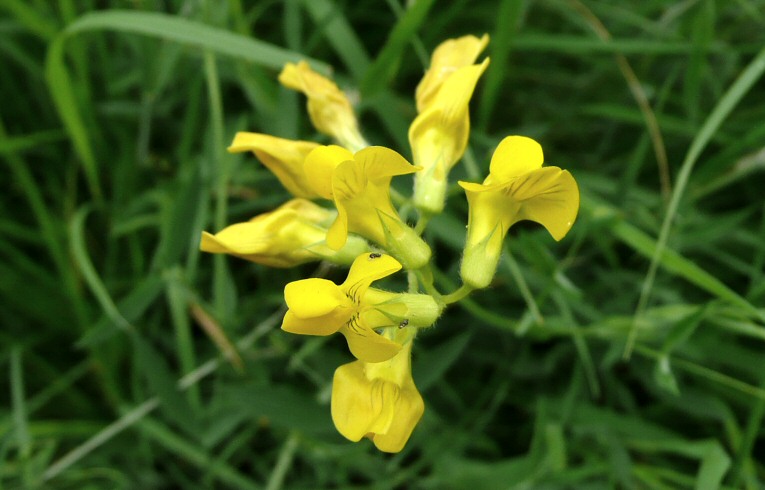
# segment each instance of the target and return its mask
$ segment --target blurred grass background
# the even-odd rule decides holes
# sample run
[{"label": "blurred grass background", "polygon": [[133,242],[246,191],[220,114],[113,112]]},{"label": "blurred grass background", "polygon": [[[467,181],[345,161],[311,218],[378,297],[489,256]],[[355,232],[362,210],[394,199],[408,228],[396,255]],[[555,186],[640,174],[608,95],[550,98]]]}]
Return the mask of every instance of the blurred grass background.
[{"label": "blurred grass background", "polygon": [[[4,0],[0,4],[0,156],[6,176],[0,203],[0,295],[1,346],[0,488],[264,488],[486,488],[763,488],[765,484],[765,274],[765,84],[765,1],[461,0],[446,2],[291,0],[281,2]],[[489,32],[491,64],[471,104],[473,130],[468,154],[451,176],[474,181],[482,179],[496,143],[509,133],[531,136],[542,142],[548,163],[571,170],[582,190],[582,210],[570,235],[557,244],[538,225],[513,228],[494,286],[449,309],[434,328],[418,336],[413,375],[426,400],[426,414],[402,454],[378,454],[369,442],[349,443],[334,431],[328,412],[333,368],[350,359],[342,340],[291,336],[279,331],[284,283],[318,273],[341,282],[345,271],[312,266],[275,270],[196,250],[201,229],[214,231],[272,208],[289,197],[253,156],[229,155],[224,150],[238,129],[326,142],[310,127],[302,96],[279,87],[275,77],[284,62],[311,58],[356,100],[366,138],[410,156],[405,132],[415,114],[413,94],[433,48],[445,38]],[[455,287],[467,213],[464,195],[455,185],[445,213],[428,226],[443,292]],[[401,178],[395,185],[407,195],[411,181]]]}]

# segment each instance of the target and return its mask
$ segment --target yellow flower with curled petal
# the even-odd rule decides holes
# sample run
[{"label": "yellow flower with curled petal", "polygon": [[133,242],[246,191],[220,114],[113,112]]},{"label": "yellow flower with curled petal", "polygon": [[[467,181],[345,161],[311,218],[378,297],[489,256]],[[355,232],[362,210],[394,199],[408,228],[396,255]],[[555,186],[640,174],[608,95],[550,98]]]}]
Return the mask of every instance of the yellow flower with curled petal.
[{"label": "yellow flower with curled petal", "polygon": [[470,128],[468,105],[478,80],[489,64],[488,57],[480,64],[472,64],[488,42],[488,36],[484,35],[481,39],[471,36],[445,41],[434,52],[430,68],[417,88],[416,96],[419,114],[410,127],[409,138],[415,164],[424,168],[415,176],[414,203],[418,210],[427,214],[437,214],[443,210],[446,192],[448,173],[463,155],[467,146]]},{"label": "yellow flower with curled petal", "polygon": [[274,267],[290,267],[311,261],[324,260],[343,265],[349,264],[360,254],[369,248],[367,242],[359,237],[351,237],[339,251],[329,248],[325,241],[328,225],[338,216],[335,211],[326,209],[304,199],[296,198],[286,203],[273,211],[259,215],[247,222],[230,225],[214,235],[203,231],[200,248],[204,252],[231,254],[261,264]]},{"label": "yellow flower with curled petal", "polygon": [[305,175],[303,166],[305,158],[312,150],[319,146],[319,144],[305,141],[295,141],[258,133],[238,132],[228,149],[229,153],[236,153],[249,151],[255,154],[258,158],[279,180],[294,197],[313,198],[318,197],[309,184]]},{"label": "yellow flower with curled petal", "polygon": [[328,246],[337,249],[342,247],[350,232],[358,234],[376,243],[393,255],[409,269],[418,269],[427,263],[431,254],[430,248],[399,216],[390,201],[390,183],[393,176],[410,174],[419,170],[399,154],[385,147],[374,146],[365,148],[354,154],[341,147],[332,145],[317,148],[308,155],[305,162],[306,173],[315,191],[321,196],[334,201],[338,212],[338,217],[329,229],[327,237]]},{"label": "yellow flower with curled petal", "polygon": [[465,284],[475,289],[488,286],[495,272],[501,253],[503,240],[511,226],[520,220],[531,220],[543,225],[556,241],[561,240],[570,229],[578,213],[579,205],[579,192],[576,182],[570,173],[557,167],[543,167],[543,152],[541,146],[533,139],[521,136],[509,136],[502,140],[491,159],[489,175],[482,184],[459,182],[466,192],[469,205],[468,227],[466,245],[461,266],[461,276]]},{"label": "yellow flower with curled petal", "polygon": [[406,326],[414,328],[431,326],[442,310],[431,296],[420,294],[403,294],[387,293],[370,288],[371,283],[401,269],[401,264],[391,256],[377,253],[366,253],[357,257],[351,266],[346,279],[340,286],[326,279],[312,278],[289,283],[285,288],[285,300],[289,309],[286,313],[281,328],[290,333],[324,336],[339,332],[345,336],[351,353],[358,359],[370,362],[381,362],[391,358],[402,348],[400,344],[376,332],[375,329]]},{"label": "yellow flower with curled petal", "polygon": [[312,70],[304,60],[296,64],[287,63],[279,76],[280,83],[291,89],[299,91],[306,95],[308,99],[307,106],[312,123],[317,130],[334,138],[344,147],[356,150],[369,146],[359,131],[357,120],[347,96],[332,81]]},{"label": "yellow flower with curled petal", "polygon": [[485,34],[480,38],[470,35],[454,39],[449,39],[441,43],[433,52],[429,68],[418,85],[415,94],[418,112],[423,112],[435,96],[444,81],[460,68],[473,64],[478,56],[486,47],[489,41],[489,36]]},{"label": "yellow flower with curled petal", "polygon": [[363,437],[369,437],[378,449],[385,452],[396,453],[402,450],[424,412],[424,402],[411,377],[410,356],[412,342],[408,341],[399,353],[389,360],[381,363],[370,363],[358,361],[343,365],[336,369],[333,380],[331,403],[331,413],[333,421],[338,431],[349,440],[357,442]]}]

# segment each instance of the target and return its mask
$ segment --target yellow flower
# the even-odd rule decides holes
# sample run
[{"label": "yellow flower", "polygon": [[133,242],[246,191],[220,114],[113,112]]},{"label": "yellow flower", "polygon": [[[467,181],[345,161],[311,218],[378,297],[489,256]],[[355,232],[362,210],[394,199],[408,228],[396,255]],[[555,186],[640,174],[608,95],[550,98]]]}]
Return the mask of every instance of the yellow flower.
[{"label": "yellow flower", "polygon": [[306,173],[316,192],[323,197],[334,200],[339,215],[328,231],[327,242],[331,248],[338,249],[343,246],[350,232],[358,234],[378,244],[398,259],[409,269],[418,269],[428,262],[431,252],[428,246],[399,216],[390,201],[390,183],[393,176],[409,174],[418,170],[392,149],[376,146],[368,147],[354,154],[338,146],[318,147],[308,155],[305,163]]},{"label": "yellow flower", "polygon": [[307,181],[303,166],[306,156],[319,145],[313,142],[289,140],[263,134],[244,132],[238,132],[228,150],[231,153],[250,151],[254,153],[258,158],[279,180],[290,193],[296,197],[313,198],[318,197]]},{"label": "yellow flower", "polygon": [[355,115],[348,99],[335,83],[312,70],[304,60],[297,64],[287,63],[279,76],[280,83],[291,89],[299,91],[306,95],[308,99],[307,106],[312,123],[317,130],[334,138],[343,146],[354,150],[358,150],[368,145],[360,133]]},{"label": "yellow flower", "polygon": [[289,283],[285,288],[285,300],[289,308],[283,320],[282,329],[290,333],[324,336],[339,332],[345,336],[352,354],[358,359],[370,362],[381,362],[391,358],[399,352],[401,345],[385,336],[377,333],[375,329],[398,329],[405,326],[414,328],[431,326],[440,313],[440,308],[431,296],[419,294],[402,294],[390,293],[370,288],[372,282],[387,276],[401,269],[401,264],[390,256],[377,253],[366,253],[357,257],[351,267],[344,283],[339,285],[325,279],[312,278]]},{"label": "yellow flower", "polygon": [[489,175],[482,184],[458,182],[466,190],[469,206],[467,241],[461,266],[461,275],[464,283],[476,289],[488,286],[492,279],[501,253],[504,237],[511,226],[520,220],[530,220],[542,224],[556,241],[562,239],[570,229],[577,215],[579,207],[579,192],[576,182],[570,173],[557,167],[543,167],[543,154],[541,146],[531,138],[519,136],[509,136],[502,140],[492,157]]},{"label": "yellow flower", "polygon": [[417,88],[416,97],[419,114],[410,127],[409,136],[415,164],[424,168],[415,176],[414,204],[422,213],[437,214],[443,210],[449,172],[465,152],[470,130],[468,105],[478,80],[489,64],[488,58],[480,64],[471,64],[489,41],[485,34],[481,39],[469,36],[444,42],[434,51],[430,68]]},{"label": "yellow flower", "polygon": [[324,199],[333,200],[334,193],[332,187],[333,176],[336,168],[344,161],[354,161],[354,155],[348,149],[335,145],[330,145],[318,147],[307,155],[304,164],[304,170],[313,192]]},{"label": "yellow flower", "polygon": [[435,49],[431,57],[430,67],[417,87],[415,95],[418,112],[423,112],[432,100],[445,80],[460,68],[473,64],[478,56],[485,48],[489,41],[489,36],[485,34],[480,38],[470,35],[444,41]]},{"label": "yellow flower", "polygon": [[319,206],[307,200],[296,198],[286,203],[273,211],[259,215],[247,222],[230,225],[214,235],[203,231],[200,247],[202,251],[213,253],[228,253],[261,264],[274,267],[290,267],[310,261],[325,260],[343,265],[350,264],[358,254],[368,249],[368,243],[359,237],[351,237],[344,247],[338,251],[332,249],[327,246],[325,240],[328,225],[335,219],[337,213]]},{"label": "yellow flower", "polygon": [[411,374],[410,361],[411,341],[408,341],[396,356],[385,362],[379,363],[369,363],[357,361],[338,367],[334,374],[331,401],[331,415],[337,430],[345,437],[355,442],[366,436],[370,438],[378,449],[385,452],[396,453],[402,450],[424,412],[424,402],[413,381]]}]

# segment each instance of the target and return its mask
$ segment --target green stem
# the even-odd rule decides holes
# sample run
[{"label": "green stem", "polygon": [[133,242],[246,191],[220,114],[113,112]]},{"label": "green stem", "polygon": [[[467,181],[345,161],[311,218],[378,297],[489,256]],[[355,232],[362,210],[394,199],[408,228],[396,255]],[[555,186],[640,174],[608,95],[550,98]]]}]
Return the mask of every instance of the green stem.
[{"label": "green stem", "polygon": [[408,271],[407,275],[408,281],[408,293],[417,293],[419,289],[419,286],[417,274],[412,271]]},{"label": "green stem", "polygon": [[543,324],[543,318],[534,298],[525,280],[518,264],[515,260],[510,250],[510,247],[506,245],[504,248],[504,262],[516,283],[523,298],[527,305],[532,316],[537,324]]},{"label": "green stem", "polygon": [[[433,272],[429,263],[413,272],[426,292],[435,298],[437,302],[442,303],[442,295],[435,287],[433,281]],[[417,291],[409,291],[413,293]]]},{"label": "green stem", "polygon": [[[216,162],[212,172],[215,177],[215,202],[214,223],[217,230],[221,229],[226,225],[227,207],[227,189],[229,178],[229,170],[222,143],[224,128],[222,100],[215,56],[212,51],[206,50],[203,55],[204,69],[207,86],[212,136],[213,157],[211,161]],[[226,259],[225,255],[215,255],[214,260],[213,280],[214,302],[218,314],[229,314],[226,307],[227,301],[227,292],[228,272]]]},{"label": "green stem", "polygon": [[588,344],[585,340],[580,328],[577,323],[569,306],[564,299],[562,294],[553,293],[553,298],[566,322],[570,326],[572,340],[579,355],[585,374],[586,379],[589,386],[591,395],[593,399],[599,399],[601,392],[600,385],[598,380],[597,373]]},{"label": "green stem", "polygon": [[[464,298],[461,307],[485,324],[491,325],[502,330],[515,332],[518,327],[518,322],[510,319],[506,316],[495,313],[490,310],[483,307],[474,301],[468,298]],[[453,288],[457,285],[444,274],[436,269],[436,278],[441,286],[448,288]],[[443,302],[443,297],[440,298]]]},{"label": "green stem", "polygon": [[462,284],[457,290],[440,298],[447,305],[452,304],[458,302],[463,299],[471,293],[474,289],[468,285]]},{"label": "green stem", "polygon": [[418,235],[422,235],[430,220],[431,216],[427,214],[421,213],[419,218],[414,229]]}]

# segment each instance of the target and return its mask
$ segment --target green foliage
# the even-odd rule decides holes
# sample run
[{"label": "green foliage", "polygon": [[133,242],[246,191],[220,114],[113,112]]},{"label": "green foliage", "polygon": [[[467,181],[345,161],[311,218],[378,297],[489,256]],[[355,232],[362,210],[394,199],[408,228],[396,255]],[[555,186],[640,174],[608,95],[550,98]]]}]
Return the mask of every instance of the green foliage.
[{"label": "green foliage", "polygon": [[[0,485],[4,488],[618,488],[762,488],[765,484],[765,207],[764,2],[519,0],[440,2],[289,0],[282,2],[51,2],[10,0],[0,3],[0,91],[0,157],[7,176],[0,204],[0,361],[5,366],[0,417]],[[420,333],[413,363],[414,377],[426,401],[426,414],[402,454],[380,455],[367,441],[348,443],[333,429],[328,404],[333,368],[350,360],[340,339],[294,337],[280,332],[283,284],[315,273],[339,280],[344,272],[320,267],[276,270],[197,251],[199,235],[270,209],[288,198],[277,182],[252,156],[228,155],[224,149],[238,129],[326,142],[310,128],[301,97],[278,86],[276,75],[283,62],[307,59],[360,99],[358,109],[367,139],[408,154],[406,133],[415,113],[413,95],[431,50],[446,37],[490,33],[491,62],[473,100],[470,148],[451,176],[478,182],[488,169],[488,157],[503,136],[521,133],[542,142],[548,163],[571,170],[582,190],[582,210],[570,234],[558,244],[534,224],[513,227],[493,286],[450,308],[435,327]],[[456,290],[467,208],[463,193],[454,184],[445,213],[432,221],[426,236],[434,248],[439,290]]]}]

